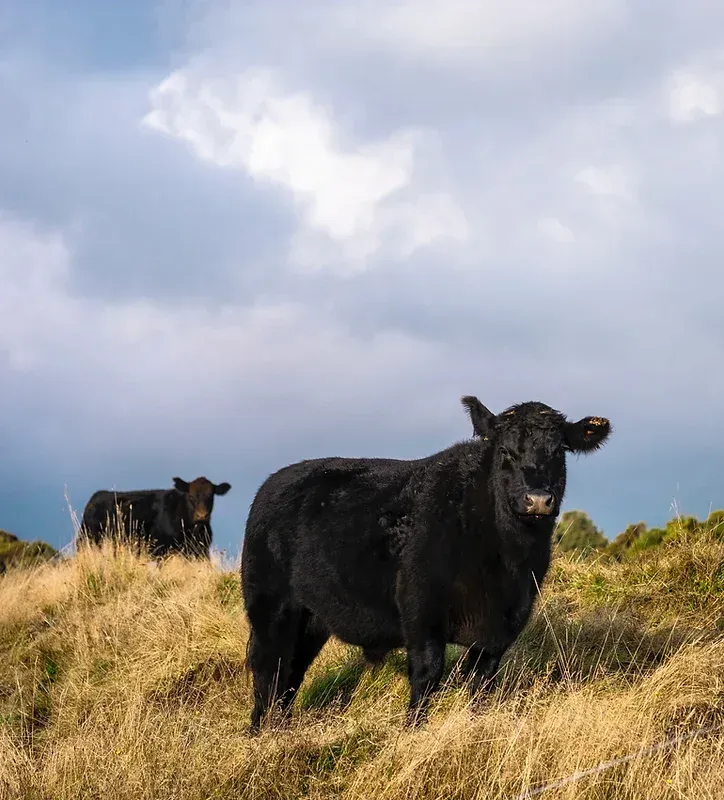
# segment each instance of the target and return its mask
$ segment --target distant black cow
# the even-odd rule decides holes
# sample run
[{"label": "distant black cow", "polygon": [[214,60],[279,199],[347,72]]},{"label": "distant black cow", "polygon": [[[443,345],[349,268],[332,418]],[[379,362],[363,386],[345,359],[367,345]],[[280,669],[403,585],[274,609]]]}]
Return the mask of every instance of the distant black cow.
[{"label": "distant black cow", "polygon": [[103,538],[118,537],[147,545],[151,554],[157,557],[178,553],[188,556],[208,558],[212,537],[210,521],[215,495],[225,495],[231,488],[229,483],[215,484],[201,476],[189,483],[175,476],[173,489],[113,492],[104,490],[97,491],[89,500],[84,511],[79,538],[99,545]]},{"label": "distant black cow", "polygon": [[302,461],[277,471],[262,484],[250,508],[243,545],[241,569],[242,592],[251,629],[247,662],[253,676],[255,701],[250,729],[256,732],[275,699],[287,713],[307,669],[331,634],[377,659],[393,648],[406,647],[411,691],[407,722],[424,719],[429,698],[441,681],[446,643],[455,643],[469,648],[462,667],[474,695],[490,685],[501,658],[525,625],[549,565],[552,534],[566,485],[566,452],[592,452],[604,443],[611,431],[609,420],[595,416],[568,423],[564,415],[537,401],[516,405],[496,416],[474,396],[461,398],[473,424],[475,438],[418,460],[331,458]]}]

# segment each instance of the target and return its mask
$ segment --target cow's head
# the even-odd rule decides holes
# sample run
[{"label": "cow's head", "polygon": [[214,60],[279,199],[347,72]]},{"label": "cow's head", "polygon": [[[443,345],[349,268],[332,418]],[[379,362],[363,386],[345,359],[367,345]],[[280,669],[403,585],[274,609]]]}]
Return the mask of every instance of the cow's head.
[{"label": "cow's head", "polygon": [[174,477],[173,482],[175,490],[184,495],[188,510],[188,515],[194,528],[210,525],[211,514],[213,509],[215,495],[225,495],[231,488],[230,484],[226,482],[216,485],[204,477],[197,478],[189,483],[178,477]]},{"label": "cow's head", "polygon": [[594,451],[604,444],[612,430],[609,419],[591,415],[570,423],[563,414],[542,403],[530,402],[515,405],[498,415],[493,414],[476,397],[467,396],[461,399],[473,424],[474,435],[493,446],[493,480],[496,494],[520,520],[532,523],[546,519],[552,520],[558,515],[565,490],[566,480],[566,452],[585,453]]}]

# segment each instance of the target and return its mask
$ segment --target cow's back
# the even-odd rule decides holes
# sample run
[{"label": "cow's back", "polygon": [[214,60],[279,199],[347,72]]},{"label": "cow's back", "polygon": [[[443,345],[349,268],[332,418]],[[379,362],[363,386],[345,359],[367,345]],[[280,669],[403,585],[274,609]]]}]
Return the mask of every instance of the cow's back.
[{"label": "cow's back", "polygon": [[[251,505],[246,525],[243,550],[251,556],[255,550],[265,547],[282,563],[288,562],[290,555],[296,552],[302,539],[301,532],[306,530],[309,536],[320,536],[324,541],[331,532],[321,533],[333,519],[336,525],[342,524],[341,535],[351,527],[358,527],[359,521],[374,513],[373,503],[387,495],[392,496],[399,491],[410,473],[419,462],[389,459],[362,459],[329,458],[303,461],[283,468],[269,476],[260,487]],[[313,532],[312,528],[320,528],[319,532]]]},{"label": "cow's back", "polygon": [[115,537],[119,535],[134,538],[138,537],[145,538],[153,537],[158,526],[159,516],[164,506],[165,490],[150,490],[120,491],[100,490],[95,492],[89,500],[83,513],[82,528],[87,538],[98,544],[103,537]]},{"label": "cow's back", "polygon": [[389,642],[391,647],[399,644],[399,621],[394,599],[396,564],[395,554],[397,525],[404,516],[404,488],[410,476],[424,461],[331,458],[305,461],[283,468],[269,477],[261,486],[250,508],[242,552],[242,587],[247,608],[263,595],[274,595],[311,611],[338,637],[353,644]]}]

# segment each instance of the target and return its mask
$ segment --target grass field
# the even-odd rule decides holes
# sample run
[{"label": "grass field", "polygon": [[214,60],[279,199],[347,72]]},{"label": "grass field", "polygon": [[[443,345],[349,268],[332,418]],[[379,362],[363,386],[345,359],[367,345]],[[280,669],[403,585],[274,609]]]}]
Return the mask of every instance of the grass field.
[{"label": "grass field", "polygon": [[87,553],[31,569],[11,569],[0,581],[0,798],[189,800],[199,798],[358,798],[368,800],[407,798],[516,798],[523,792],[675,737],[705,729],[709,732],[643,754],[537,795],[546,798],[724,798],[724,712],[724,544],[709,531],[682,530],[679,537],[623,562],[556,556],[533,619],[502,665],[498,687],[475,713],[456,677],[456,651],[450,647],[445,689],[434,702],[429,724],[416,732],[401,727],[408,693],[402,652],[374,671],[364,665],[359,652],[332,641],[309,672],[290,726],[249,738],[250,684],[243,669],[246,635],[237,571],[172,559],[160,566],[126,552]]}]

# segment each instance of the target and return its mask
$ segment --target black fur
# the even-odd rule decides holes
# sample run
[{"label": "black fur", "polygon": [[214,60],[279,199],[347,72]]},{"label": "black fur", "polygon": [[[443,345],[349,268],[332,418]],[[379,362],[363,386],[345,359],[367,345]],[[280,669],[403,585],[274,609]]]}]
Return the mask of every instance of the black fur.
[{"label": "black fur", "polygon": [[[585,452],[603,444],[610,432],[610,424],[601,418],[585,418],[574,424],[543,403],[523,403],[495,416],[473,396],[462,399],[473,423],[475,438],[419,460],[332,458],[303,461],[278,470],[261,485],[251,506],[243,544],[241,574],[243,597],[250,625],[249,666],[253,676],[255,700],[251,728],[255,732],[276,699],[286,713],[306,671],[330,635],[362,648],[369,660],[377,661],[393,648],[406,647],[411,690],[408,720],[423,719],[430,695],[439,685],[447,642],[469,647],[464,669],[474,693],[489,684],[503,655],[525,625],[549,564],[552,534],[566,485],[565,451]],[[529,514],[532,500],[549,499],[544,514]]]},{"label": "black fur", "polygon": [[215,495],[225,495],[231,487],[228,483],[216,485],[201,476],[190,483],[174,477],[174,488],[163,490],[145,490],[117,492],[102,490],[95,492],[85,506],[78,541],[99,544],[106,537],[120,537],[136,543],[144,542],[153,556],[158,557],[178,553],[191,557],[208,558],[212,537],[210,521]]}]

